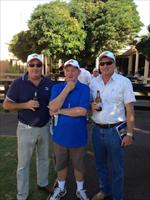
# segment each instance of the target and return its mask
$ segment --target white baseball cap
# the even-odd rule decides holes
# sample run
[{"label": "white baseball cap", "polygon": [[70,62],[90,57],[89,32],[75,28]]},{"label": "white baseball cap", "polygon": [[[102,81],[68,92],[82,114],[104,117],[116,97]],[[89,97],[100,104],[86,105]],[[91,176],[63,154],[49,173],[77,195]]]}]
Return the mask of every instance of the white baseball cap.
[{"label": "white baseball cap", "polygon": [[99,62],[103,57],[107,57],[113,59],[115,61],[116,60],[114,54],[110,51],[106,51],[102,52],[99,56]]},{"label": "white baseball cap", "polygon": [[43,63],[43,60],[42,55],[34,53],[29,55],[28,55],[27,59],[27,63],[31,61],[32,60],[36,59],[42,63]]},{"label": "white baseball cap", "polygon": [[98,72],[99,71],[96,67],[95,69],[94,67],[93,72],[96,71]]},{"label": "white baseball cap", "polygon": [[69,60],[64,63],[64,67],[68,66],[69,65],[73,66],[74,67],[79,69],[80,67],[78,61],[73,59],[71,59]]}]

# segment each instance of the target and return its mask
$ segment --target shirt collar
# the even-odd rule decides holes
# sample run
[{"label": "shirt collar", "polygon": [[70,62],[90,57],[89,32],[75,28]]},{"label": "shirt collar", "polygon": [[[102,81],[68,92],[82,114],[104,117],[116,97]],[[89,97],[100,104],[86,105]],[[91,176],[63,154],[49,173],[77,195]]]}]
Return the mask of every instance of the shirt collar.
[{"label": "shirt collar", "polygon": [[28,79],[28,73],[26,71],[26,73],[22,75],[22,79],[23,81],[27,81]]},{"label": "shirt collar", "polygon": [[117,79],[117,75],[116,72],[114,72],[111,77],[112,80],[116,80]]},{"label": "shirt collar", "polygon": [[[23,80],[27,81],[28,79],[28,72],[26,72],[26,73],[22,75],[22,80]],[[44,77],[45,76],[41,75],[42,79],[44,79]]]},{"label": "shirt collar", "polygon": [[[23,75],[22,76],[22,80],[26,81],[30,81],[28,79],[28,72],[27,72]],[[44,76],[42,75],[40,76],[42,77],[41,82],[45,81],[44,80]]]},{"label": "shirt collar", "polygon": [[[117,75],[116,72],[114,72],[111,77],[110,80],[116,80],[117,79]],[[99,76],[100,81],[104,81],[102,79],[102,75]]]}]

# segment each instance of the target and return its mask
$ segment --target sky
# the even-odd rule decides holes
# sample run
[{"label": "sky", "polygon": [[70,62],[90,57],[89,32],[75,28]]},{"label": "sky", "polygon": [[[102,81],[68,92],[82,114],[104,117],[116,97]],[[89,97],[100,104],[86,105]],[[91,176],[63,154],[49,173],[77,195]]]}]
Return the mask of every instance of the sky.
[{"label": "sky", "polygon": [[[12,38],[14,34],[18,33],[23,30],[27,30],[27,23],[30,18],[31,14],[38,4],[47,3],[51,1],[52,0],[4,0],[0,0],[0,60],[4,60],[4,59],[8,58],[9,53],[8,50],[8,44]],[[139,35],[146,34],[147,32],[147,28],[146,28],[150,23],[150,0],[134,0],[134,1],[137,6],[137,10],[139,13],[141,21],[143,22],[145,26],[143,27],[141,33],[140,31]]]}]

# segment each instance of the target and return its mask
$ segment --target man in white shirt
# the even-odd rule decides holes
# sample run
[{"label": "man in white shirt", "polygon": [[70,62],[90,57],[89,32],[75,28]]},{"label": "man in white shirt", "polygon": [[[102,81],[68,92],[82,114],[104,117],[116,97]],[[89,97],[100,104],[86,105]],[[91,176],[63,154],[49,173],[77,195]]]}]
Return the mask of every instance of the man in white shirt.
[{"label": "man in white shirt", "polygon": [[91,77],[92,79],[98,77],[99,75],[99,70],[96,68],[94,68],[92,72],[92,76]]},{"label": "man in white shirt", "polygon": [[[92,80],[90,87],[91,91],[92,99],[95,99],[97,90],[99,90],[102,102],[102,111],[96,111],[98,105],[93,101],[92,105],[92,109],[93,113],[92,118],[94,122],[93,133],[93,144],[96,162],[97,173],[99,177],[99,185],[100,183],[99,192],[91,200],[101,200],[106,199],[110,197],[114,200],[123,200],[123,196],[124,168],[123,164],[124,152],[124,147],[130,145],[132,142],[132,135],[134,123],[134,109],[133,102],[135,102],[135,97],[132,86],[130,80],[123,76],[116,73],[115,71],[116,65],[115,61],[115,57],[113,53],[109,51],[106,51],[99,55],[99,68],[102,74],[97,78]],[[126,134],[121,140],[118,134],[116,127],[126,121],[127,125]],[[111,185],[109,179],[108,158],[110,162],[112,169],[112,183]]]}]

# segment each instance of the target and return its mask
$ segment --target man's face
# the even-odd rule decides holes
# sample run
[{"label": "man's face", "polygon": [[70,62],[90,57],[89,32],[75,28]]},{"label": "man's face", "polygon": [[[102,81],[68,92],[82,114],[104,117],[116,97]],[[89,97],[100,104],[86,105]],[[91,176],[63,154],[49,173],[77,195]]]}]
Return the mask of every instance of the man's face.
[{"label": "man's face", "polygon": [[100,70],[102,75],[105,76],[110,76],[114,73],[115,67],[115,63],[111,58],[107,57],[103,57],[99,62],[99,68]]},{"label": "man's face", "polygon": [[93,76],[96,77],[100,74],[99,73],[98,71],[93,71]]},{"label": "man's face", "polygon": [[28,72],[29,78],[33,79],[34,80],[41,78],[42,70],[42,64],[39,60],[35,59],[33,61],[32,59],[29,63],[28,61]]},{"label": "man's face", "polygon": [[68,81],[76,81],[77,80],[80,73],[80,70],[77,68],[70,65],[66,66],[64,69],[64,74],[67,82]]}]

